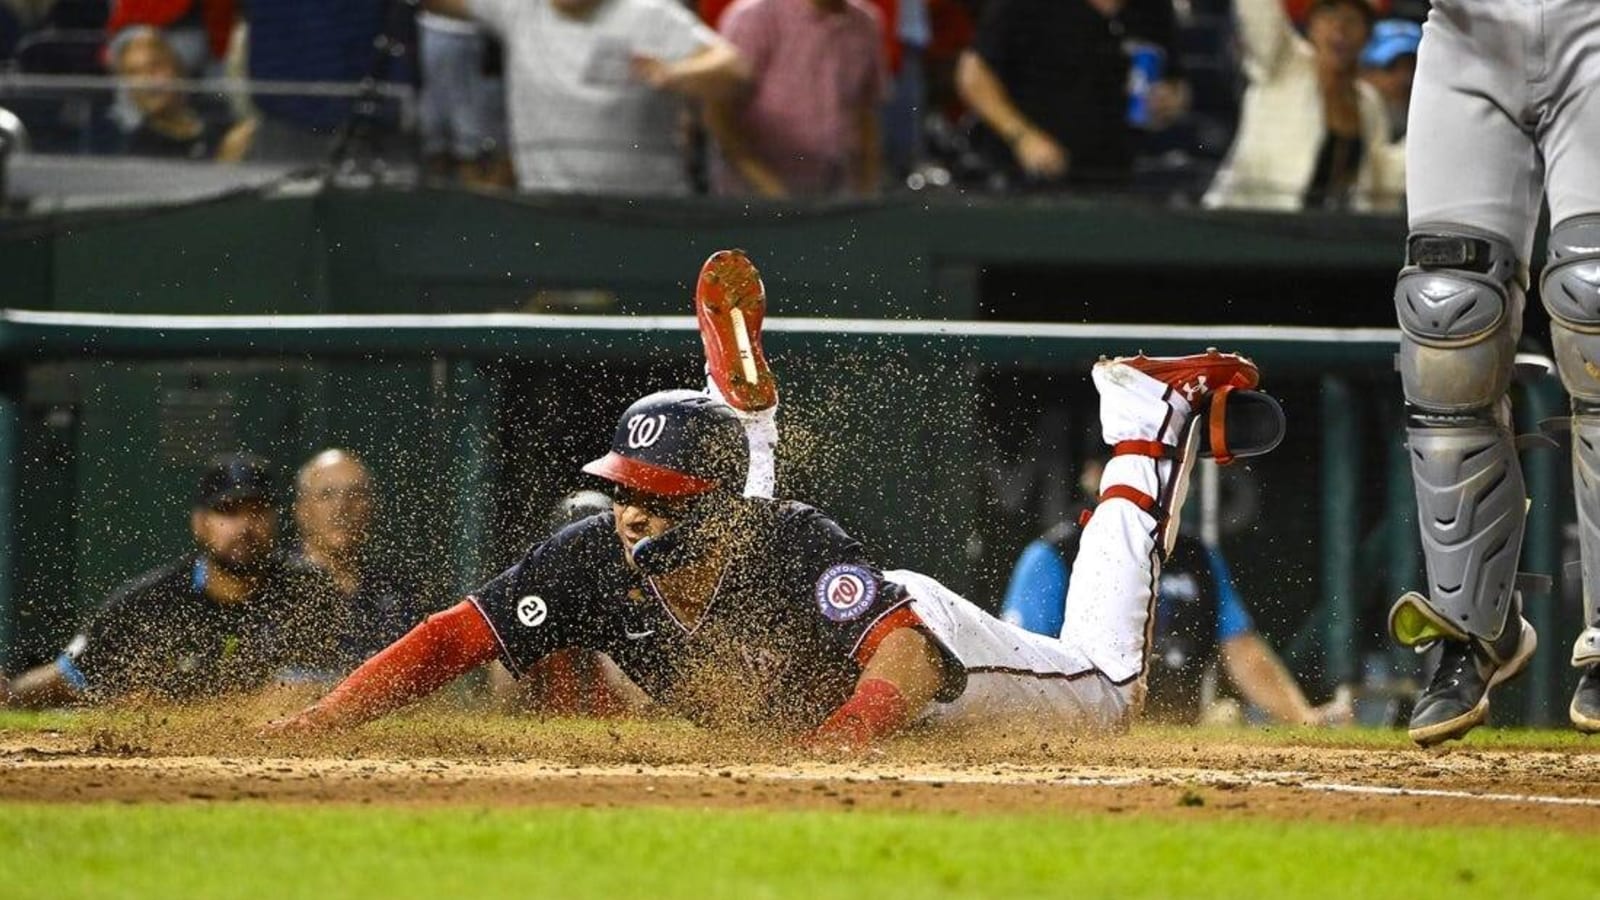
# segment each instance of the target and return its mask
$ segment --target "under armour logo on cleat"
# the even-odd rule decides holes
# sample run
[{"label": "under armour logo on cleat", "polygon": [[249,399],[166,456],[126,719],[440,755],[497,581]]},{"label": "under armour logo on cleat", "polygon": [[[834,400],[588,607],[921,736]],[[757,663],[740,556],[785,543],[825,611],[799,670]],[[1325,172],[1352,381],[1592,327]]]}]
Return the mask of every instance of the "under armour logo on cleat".
[{"label": "under armour logo on cleat", "polygon": [[1202,374],[1197,377],[1196,381],[1183,385],[1180,389],[1187,399],[1192,402],[1198,396],[1202,395],[1207,392],[1208,388],[1206,375]]}]

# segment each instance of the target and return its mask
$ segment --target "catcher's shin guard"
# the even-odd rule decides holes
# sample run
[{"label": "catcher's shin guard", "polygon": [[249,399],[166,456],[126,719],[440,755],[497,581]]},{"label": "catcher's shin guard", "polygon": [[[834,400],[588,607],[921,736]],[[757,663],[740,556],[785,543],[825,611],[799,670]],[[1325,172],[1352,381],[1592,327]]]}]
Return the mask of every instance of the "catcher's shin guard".
[{"label": "catcher's shin guard", "polygon": [[1428,581],[1425,602],[1437,617],[1468,636],[1489,642],[1499,637],[1508,618],[1526,514],[1526,499],[1506,405],[1523,307],[1523,269],[1511,244],[1500,237],[1459,226],[1445,225],[1412,233],[1407,244],[1408,264],[1399,274],[1394,299],[1402,335],[1399,370],[1410,417],[1408,437]]},{"label": "catcher's shin guard", "polygon": [[1461,226],[1448,225],[1412,233],[1394,296],[1402,336],[1399,368],[1409,415],[1408,439],[1428,583],[1427,594],[1407,593],[1396,602],[1388,622],[1395,641],[1420,650],[1439,644],[1440,664],[1419,697],[1409,723],[1409,735],[1423,746],[1461,736],[1486,719],[1491,690],[1523,670],[1537,643],[1534,631],[1521,616],[1516,580],[1527,508],[1523,477],[1509,421],[1508,395],[1524,302],[1525,271],[1508,240]]},{"label": "catcher's shin guard", "polygon": [[1600,273],[1600,215],[1585,215],[1559,222],[1552,228],[1549,240],[1549,259],[1542,278],[1541,297],[1551,317],[1555,357],[1560,377],[1572,400],[1572,459],[1582,575],[1584,627],[1573,647],[1572,664],[1581,668],[1600,662],[1600,363]]},{"label": "catcher's shin guard", "polygon": [[1470,637],[1491,641],[1499,637],[1508,618],[1522,543],[1527,505],[1522,473],[1511,433],[1495,422],[1466,426],[1444,427],[1413,426],[1408,432],[1420,528],[1429,587],[1426,598],[1436,615]]}]

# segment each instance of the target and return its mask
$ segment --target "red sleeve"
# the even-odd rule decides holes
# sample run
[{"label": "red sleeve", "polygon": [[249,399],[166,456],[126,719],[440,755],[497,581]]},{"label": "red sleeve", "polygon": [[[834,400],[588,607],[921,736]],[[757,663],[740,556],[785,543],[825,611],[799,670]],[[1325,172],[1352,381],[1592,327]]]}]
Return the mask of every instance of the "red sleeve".
[{"label": "red sleeve", "polygon": [[851,697],[834,712],[810,735],[809,742],[813,747],[856,749],[866,748],[879,739],[894,733],[907,724],[913,711],[904,695],[892,682],[879,678],[862,680]]},{"label": "red sleeve", "polygon": [[432,615],[399,640],[361,665],[305,714],[318,725],[351,725],[370,720],[440,689],[463,674],[495,658],[498,646],[488,622],[472,603],[464,601],[446,611]]},{"label": "red sleeve", "polygon": [[875,622],[862,637],[853,654],[857,664],[864,668],[871,659],[884,639],[892,632],[905,627],[922,627],[922,620],[908,603],[895,608]]},{"label": "red sleeve", "polygon": [[[904,727],[914,712],[898,687],[891,682],[880,678],[867,678],[860,682],[850,698],[830,715],[809,737],[809,743],[815,748],[821,749],[833,747],[864,748]],[[902,628],[919,628],[923,623],[908,604],[893,610],[879,619],[863,636],[855,651],[855,659],[864,668],[888,635]]]}]

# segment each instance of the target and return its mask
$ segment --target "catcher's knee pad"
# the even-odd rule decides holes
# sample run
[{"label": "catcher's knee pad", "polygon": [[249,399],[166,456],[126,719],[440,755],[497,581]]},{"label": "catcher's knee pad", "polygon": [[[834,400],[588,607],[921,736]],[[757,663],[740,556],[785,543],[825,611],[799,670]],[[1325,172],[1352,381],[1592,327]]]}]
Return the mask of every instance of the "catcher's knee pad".
[{"label": "catcher's knee pad", "polygon": [[1557,366],[1564,385],[1574,400],[1600,403],[1600,214],[1568,219],[1552,228],[1549,240],[1549,258],[1542,277],[1541,298],[1552,320],[1552,335]]},{"label": "catcher's knee pad", "polygon": [[1522,472],[1510,431],[1490,419],[1475,423],[1440,426],[1414,423],[1408,432],[1420,528],[1429,585],[1427,601],[1432,610],[1464,633],[1492,642],[1502,632],[1513,595],[1527,509]]},{"label": "catcher's knee pad", "polygon": [[1406,401],[1425,411],[1445,414],[1468,413],[1493,407],[1507,393],[1513,368],[1524,299],[1521,270],[1514,249],[1503,239],[1447,226],[1439,231],[1415,231],[1408,240],[1407,265],[1400,272],[1395,293],[1396,312],[1402,335],[1399,367]]}]

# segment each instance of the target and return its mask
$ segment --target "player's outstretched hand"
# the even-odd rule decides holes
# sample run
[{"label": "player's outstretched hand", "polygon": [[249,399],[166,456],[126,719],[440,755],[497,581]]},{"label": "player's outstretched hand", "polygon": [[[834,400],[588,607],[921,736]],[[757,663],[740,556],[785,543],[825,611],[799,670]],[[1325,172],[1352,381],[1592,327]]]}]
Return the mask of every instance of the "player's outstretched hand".
[{"label": "player's outstretched hand", "polygon": [[883,751],[872,741],[837,733],[825,733],[820,729],[804,736],[800,742],[800,748],[807,755],[830,761],[856,761],[867,758],[883,755]]},{"label": "player's outstretched hand", "polygon": [[330,730],[330,725],[314,714],[316,707],[311,707],[294,715],[274,720],[261,727],[258,731],[258,736],[266,738],[305,737],[323,734]]}]

